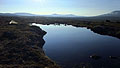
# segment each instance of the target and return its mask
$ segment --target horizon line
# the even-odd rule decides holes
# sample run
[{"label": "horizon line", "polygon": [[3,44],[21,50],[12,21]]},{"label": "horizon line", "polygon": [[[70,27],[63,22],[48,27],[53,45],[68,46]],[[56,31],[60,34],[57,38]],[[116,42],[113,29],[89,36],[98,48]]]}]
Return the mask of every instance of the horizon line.
[{"label": "horizon line", "polygon": [[[48,14],[44,14],[40,13],[42,14],[38,13],[26,12],[0,12],[0,13],[4,13],[2,14],[6,13],[10,14],[21,13],[25,13],[37,15],[56,15],[54,14],[59,15],[69,15],[82,16],[87,17],[98,16],[103,14],[110,13],[110,12],[103,13],[95,15],[82,15],[69,13],[68,14],[60,13],[54,13]],[[116,11],[120,11],[120,10],[116,10]],[[115,11],[110,11],[113,12]]]}]

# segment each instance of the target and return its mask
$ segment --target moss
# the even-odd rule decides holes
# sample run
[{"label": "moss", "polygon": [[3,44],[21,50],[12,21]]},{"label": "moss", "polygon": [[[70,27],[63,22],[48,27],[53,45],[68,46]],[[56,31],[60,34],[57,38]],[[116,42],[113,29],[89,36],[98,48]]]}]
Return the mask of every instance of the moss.
[{"label": "moss", "polygon": [[45,56],[44,51],[43,52],[42,48],[45,42],[43,39],[43,37],[46,33],[46,32],[39,28],[34,26],[22,25],[17,24],[19,25],[12,25],[0,26],[0,52],[1,50],[0,55],[0,67],[4,67],[4,68],[8,67],[12,68],[14,67],[21,68],[25,67],[30,68],[46,68],[44,67],[53,68],[60,68],[57,64]]}]

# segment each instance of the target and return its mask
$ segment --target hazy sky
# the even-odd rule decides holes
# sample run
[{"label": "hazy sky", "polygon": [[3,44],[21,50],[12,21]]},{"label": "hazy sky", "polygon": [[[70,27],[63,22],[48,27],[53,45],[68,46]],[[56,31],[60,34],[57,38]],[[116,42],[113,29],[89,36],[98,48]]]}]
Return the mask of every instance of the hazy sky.
[{"label": "hazy sky", "polygon": [[113,11],[118,10],[120,9],[120,0],[0,0],[0,13],[9,13],[24,12],[36,14],[46,15],[47,14],[55,14],[53,13],[62,14],[73,14],[83,16],[91,16],[98,15],[106,13]]}]

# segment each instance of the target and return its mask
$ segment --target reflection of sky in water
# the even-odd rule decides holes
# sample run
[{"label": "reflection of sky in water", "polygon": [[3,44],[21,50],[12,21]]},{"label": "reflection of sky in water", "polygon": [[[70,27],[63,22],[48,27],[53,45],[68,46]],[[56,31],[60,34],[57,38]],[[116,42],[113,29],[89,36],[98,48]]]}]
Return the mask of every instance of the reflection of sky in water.
[{"label": "reflection of sky in water", "polygon": [[[46,55],[50,57],[52,59],[58,63],[68,63],[66,62],[73,63],[78,63],[83,62],[90,61],[89,56],[93,54],[95,54],[105,57],[112,56],[110,55],[115,56],[119,56],[118,52],[120,52],[120,40],[116,38],[108,36],[100,35],[95,33],[88,29],[79,27],[79,28],[74,27],[70,25],[66,26],[62,25],[58,26],[59,25],[37,25],[39,26],[48,33],[44,36],[44,39],[46,42],[44,46],[44,48]],[[102,64],[102,61],[101,62]]]}]

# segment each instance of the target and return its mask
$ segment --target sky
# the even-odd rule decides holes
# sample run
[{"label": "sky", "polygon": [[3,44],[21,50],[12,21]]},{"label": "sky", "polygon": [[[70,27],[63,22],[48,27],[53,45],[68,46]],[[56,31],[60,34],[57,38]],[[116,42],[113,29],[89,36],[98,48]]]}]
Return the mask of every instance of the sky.
[{"label": "sky", "polygon": [[103,14],[118,10],[120,10],[120,0],[0,0],[0,13],[21,13],[21,12],[36,14],[44,15],[57,14],[72,14],[82,16],[94,16]]}]

